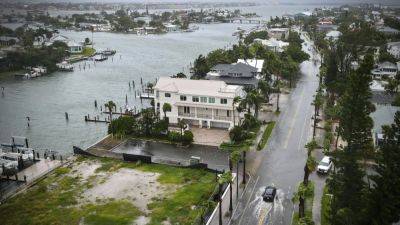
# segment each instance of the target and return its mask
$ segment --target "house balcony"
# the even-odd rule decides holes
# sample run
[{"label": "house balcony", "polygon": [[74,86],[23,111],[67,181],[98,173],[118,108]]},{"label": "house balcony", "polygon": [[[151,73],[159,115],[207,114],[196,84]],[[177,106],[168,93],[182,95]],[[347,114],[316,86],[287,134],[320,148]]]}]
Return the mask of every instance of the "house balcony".
[{"label": "house balcony", "polygon": [[207,119],[212,119],[212,114],[210,114],[198,113],[197,116],[198,118]]},{"label": "house balcony", "polygon": [[196,117],[195,113],[190,113],[178,112],[178,116],[188,117],[192,117],[192,118]]},{"label": "house balcony", "polygon": [[232,117],[224,116],[214,116],[214,118],[212,119],[217,120],[227,121],[231,121],[234,119]]}]

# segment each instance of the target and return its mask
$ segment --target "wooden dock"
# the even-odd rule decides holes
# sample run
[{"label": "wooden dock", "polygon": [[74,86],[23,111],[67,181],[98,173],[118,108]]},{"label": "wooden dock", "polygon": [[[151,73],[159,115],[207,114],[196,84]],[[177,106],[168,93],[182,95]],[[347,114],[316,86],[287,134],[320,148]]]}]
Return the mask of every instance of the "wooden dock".
[{"label": "wooden dock", "polygon": [[96,122],[101,123],[110,123],[110,121],[106,119],[102,120],[96,117],[93,118],[93,119],[88,116],[85,116],[84,118],[85,122],[94,122],[98,123]]}]

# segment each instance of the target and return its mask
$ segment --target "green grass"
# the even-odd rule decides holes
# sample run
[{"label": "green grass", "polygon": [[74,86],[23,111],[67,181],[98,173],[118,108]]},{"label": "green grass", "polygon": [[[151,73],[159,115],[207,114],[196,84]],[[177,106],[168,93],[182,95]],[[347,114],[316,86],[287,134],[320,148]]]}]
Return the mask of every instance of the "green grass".
[{"label": "green grass", "polygon": [[323,195],[321,201],[321,225],[330,225],[329,221],[330,209],[331,198],[329,194],[328,186],[325,186],[323,191]]},{"label": "green grass", "polygon": [[269,138],[276,123],[275,121],[272,121],[268,123],[267,127],[266,127],[262,137],[257,147],[258,151],[259,150],[265,149],[264,148]]},{"label": "green grass", "polygon": [[96,52],[94,48],[89,47],[85,47],[82,52],[82,55],[87,56],[91,56]]},{"label": "green grass", "polygon": [[[71,169],[63,167],[56,170],[27,191],[16,196],[0,206],[0,219],[2,225],[35,224],[63,224],[70,225],[79,224],[81,220],[90,225],[101,225],[105,224],[122,225],[132,224],[135,219],[143,213],[129,201],[109,199],[103,200],[97,204],[90,203],[79,206],[78,201],[84,190],[93,187],[93,181],[97,175],[91,176],[88,180],[84,180],[79,176],[71,174]],[[183,168],[154,164],[129,163],[117,160],[103,158],[99,159],[88,158],[84,160],[79,157],[76,164],[87,160],[99,160],[103,165],[95,172],[114,172],[121,168],[137,169],[142,171],[160,173],[158,180],[161,184],[174,185],[176,191],[159,199],[155,199],[148,205],[151,211],[148,215],[151,219],[150,224],[160,224],[168,219],[172,224],[192,224],[199,214],[201,210],[199,206],[204,204],[209,198],[215,187],[215,175],[205,170]]]},{"label": "green grass", "polygon": [[[312,211],[314,195],[314,184],[313,182],[309,182],[306,195],[305,202],[305,217],[307,217],[311,219],[312,221]],[[299,223],[299,215],[298,211],[294,213],[292,220],[292,225],[298,225]],[[296,201],[294,202],[298,204],[298,201]]]}]

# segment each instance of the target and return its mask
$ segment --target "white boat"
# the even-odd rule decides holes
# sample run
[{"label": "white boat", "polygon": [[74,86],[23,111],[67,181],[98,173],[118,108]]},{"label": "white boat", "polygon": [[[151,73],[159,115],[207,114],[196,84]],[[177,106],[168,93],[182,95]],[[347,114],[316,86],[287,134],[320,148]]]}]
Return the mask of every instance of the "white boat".
[{"label": "white boat", "polygon": [[67,62],[68,61],[63,61],[63,62],[56,64],[57,68],[61,71],[73,71],[74,69],[73,65]]}]

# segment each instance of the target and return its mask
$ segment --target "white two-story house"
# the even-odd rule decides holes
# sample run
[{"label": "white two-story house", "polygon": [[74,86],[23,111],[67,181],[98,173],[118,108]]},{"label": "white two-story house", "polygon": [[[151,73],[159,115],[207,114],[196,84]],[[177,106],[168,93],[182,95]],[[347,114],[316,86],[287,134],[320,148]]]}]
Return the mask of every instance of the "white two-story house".
[{"label": "white two-story house", "polygon": [[178,123],[178,121],[183,120],[187,123],[193,126],[197,126],[201,128],[220,128],[229,129],[238,124],[240,119],[240,115],[236,110],[236,106],[234,106],[233,101],[236,96],[243,96],[243,91],[241,87],[236,85],[227,85],[224,81],[210,80],[196,80],[177,78],[162,77],[157,82],[154,88],[155,92],[155,110],[159,114],[160,118],[164,118],[163,106],[165,102],[171,104],[171,111],[166,113],[170,123]]}]

